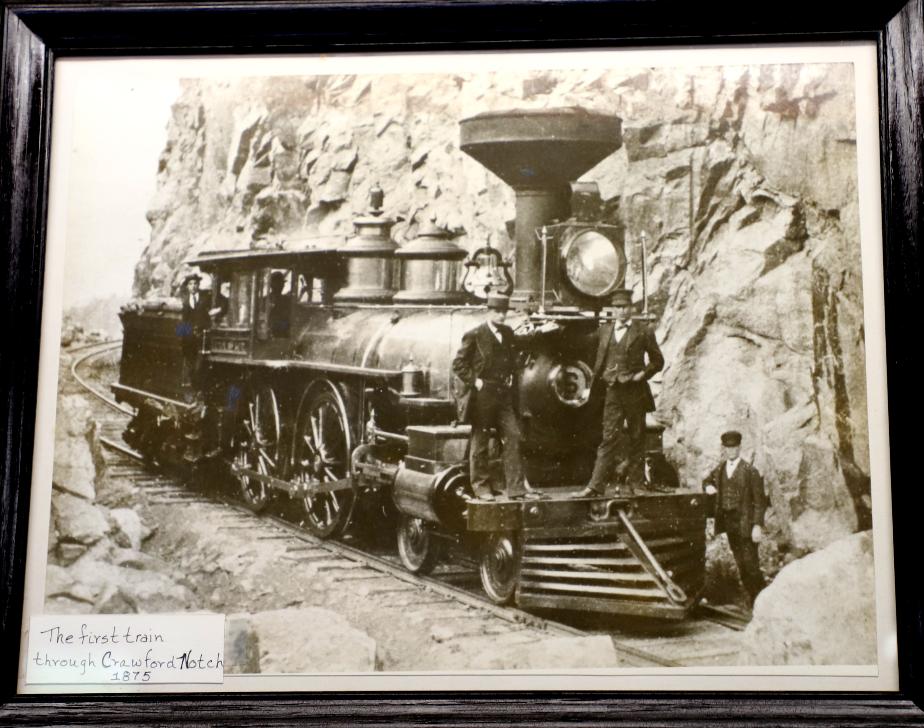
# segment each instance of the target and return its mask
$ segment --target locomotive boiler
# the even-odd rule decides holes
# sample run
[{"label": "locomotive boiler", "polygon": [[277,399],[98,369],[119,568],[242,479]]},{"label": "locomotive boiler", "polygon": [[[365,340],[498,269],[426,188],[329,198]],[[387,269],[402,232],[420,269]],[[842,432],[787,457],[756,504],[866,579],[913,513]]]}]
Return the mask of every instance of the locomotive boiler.
[{"label": "locomotive boiler", "polygon": [[[701,493],[652,488],[631,496],[573,497],[587,483],[599,439],[600,405],[591,377],[596,331],[611,292],[625,285],[627,266],[623,228],[592,182],[575,181],[621,145],[621,122],[617,117],[566,108],[481,114],[461,121],[461,148],[512,187],[516,196],[513,276],[498,250],[487,246],[468,254],[445,231],[424,227],[416,238],[399,247],[392,239],[381,190],[373,189],[368,212],[355,219],[351,237],[289,241],[284,249],[212,252],[188,261],[210,276],[214,324],[203,332],[198,382],[191,382],[177,339],[183,324],[179,306],[146,304],[123,310],[124,343],[117,397],[137,408],[125,439],[155,461],[221,462],[246,504],[258,512],[276,495],[299,502],[305,527],[323,539],[345,532],[358,506],[368,506],[381,527],[395,525],[399,557],[409,570],[423,574],[436,566],[448,542],[476,553],[484,591],[496,603],[681,618],[693,607],[703,586],[706,502]],[[521,350],[516,385],[526,478],[549,495],[545,500],[484,502],[472,497],[468,471],[469,426],[457,423],[451,363],[464,333],[485,320],[484,290],[509,291]],[[647,447],[659,450],[660,431],[650,428]]]}]

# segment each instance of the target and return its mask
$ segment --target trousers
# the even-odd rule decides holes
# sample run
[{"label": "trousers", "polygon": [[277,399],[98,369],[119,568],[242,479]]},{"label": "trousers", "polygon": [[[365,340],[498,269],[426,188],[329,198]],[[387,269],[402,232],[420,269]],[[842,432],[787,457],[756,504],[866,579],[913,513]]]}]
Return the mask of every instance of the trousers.
[{"label": "trousers", "polygon": [[617,469],[622,469],[626,474],[626,480],[631,485],[642,485],[644,473],[643,457],[645,418],[643,403],[633,400],[628,402],[620,384],[607,386],[602,419],[602,440],[598,447],[592,475],[588,486],[601,494],[605,493],[607,485]]},{"label": "trousers", "polygon": [[732,510],[723,512],[724,523],[731,525],[726,531],[730,547],[736,563],[742,583],[752,605],[758,594],[766,585],[759,563],[758,546],[752,539],[750,533],[741,533],[740,528],[736,525],[739,521],[739,515],[737,511]]},{"label": "trousers", "polygon": [[524,474],[520,448],[521,432],[513,406],[510,389],[486,382],[482,390],[473,392],[472,413],[471,421],[472,425],[470,448],[470,469],[473,492],[477,497],[491,493],[489,452],[490,430],[494,429],[502,442],[506,495],[510,497],[525,494]]}]

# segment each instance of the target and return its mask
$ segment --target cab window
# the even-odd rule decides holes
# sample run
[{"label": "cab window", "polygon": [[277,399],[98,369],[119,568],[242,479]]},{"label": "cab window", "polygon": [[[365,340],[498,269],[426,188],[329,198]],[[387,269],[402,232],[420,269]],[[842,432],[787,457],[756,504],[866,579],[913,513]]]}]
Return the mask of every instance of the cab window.
[{"label": "cab window", "polygon": [[213,289],[212,308],[210,312],[217,326],[224,327],[229,325],[230,306],[231,296],[231,282],[227,273],[216,272],[213,276]]},{"label": "cab window", "polygon": [[321,278],[312,276],[306,273],[301,273],[298,277],[298,303],[303,305],[324,304],[326,295],[327,288],[325,280]]},{"label": "cab window", "polygon": [[260,271],[258,293],[260,314],[258,328],[258,338],[265,340],[273,338],[287,338],[290,332],[291,324],[292,292],[292,271],[284,269],[274,269],[268,268]]},{"label": "cab window", "polygon": [[[249,328],[251,324],[251,313],[253,286],[253,274],[249,272],[234,272],[230,278],[230,284],[228,310],[225,320],[228,326],[238,328]],[[224,288],[219,288],[219,294],[223,293]]]}]

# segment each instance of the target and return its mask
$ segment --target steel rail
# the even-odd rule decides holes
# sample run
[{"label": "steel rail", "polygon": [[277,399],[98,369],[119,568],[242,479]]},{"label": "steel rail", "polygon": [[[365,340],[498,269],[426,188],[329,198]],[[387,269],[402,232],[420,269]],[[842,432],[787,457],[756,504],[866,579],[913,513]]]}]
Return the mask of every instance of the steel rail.
[{"label": "steel rail", "polygon": [[133,410],[122,405],[107,395],[98,391],[77,372],[78,368],[90,359],[116,349],[122,344],[120,339],[101,342],[83,347],[77,351],[87,348],[103,347],[77,358],[72,363],[70,368],[71,374],[78,383],[89,393],[111,408],[123,414],[130,416],[134,414]]}]

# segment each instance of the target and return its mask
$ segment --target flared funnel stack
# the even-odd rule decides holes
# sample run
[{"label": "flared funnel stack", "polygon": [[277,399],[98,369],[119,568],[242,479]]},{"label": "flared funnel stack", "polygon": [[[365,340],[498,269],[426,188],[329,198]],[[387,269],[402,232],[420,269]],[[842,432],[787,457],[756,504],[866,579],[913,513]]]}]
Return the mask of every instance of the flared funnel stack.
[{"label": "flared funnel stack", "polygon": [[591,112],[575,107],[540,110],[514,110],[484,113],[461,121],[461,149],[510,185],[516,192],[516,258],[514,302],[521,305],[538,297],[540,285],[542,251],[535,237],[536,229],[556,219],[566,219],[569,214],[569,184],[619,148],[622,142],[620,117]]}]

